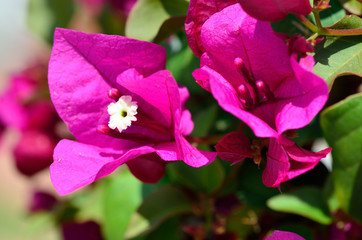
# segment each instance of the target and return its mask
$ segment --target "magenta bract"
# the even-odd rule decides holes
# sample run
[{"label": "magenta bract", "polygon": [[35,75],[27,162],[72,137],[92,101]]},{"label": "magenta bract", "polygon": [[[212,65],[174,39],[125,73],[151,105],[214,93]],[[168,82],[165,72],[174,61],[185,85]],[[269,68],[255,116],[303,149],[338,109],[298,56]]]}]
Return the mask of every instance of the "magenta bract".
[{"label": "magenta bract", "polygon": [[56,145],[57,140],[52,135],[47,132],[35,129],[29,129],[21,132],[20,138],[15,147],[13,151],[14,158],[15,160],[15,164],[19,172],[27,176],[31,176],[48,167],[49,167],[52,162],[52,158],[53,150]]},{"label": "magenta bract", "polygon": [[259,20],[272,22],[275,21],[279,21],[286,17],[289,13],[305,15],[308,15],[312,10],[309,0],[252,0],[254,1],[246,0],[238,0],[245,12],[246,12],[251,16]]},{"label": "magenta bract", "polygon": [[[288,130],[293,130],[306,126],[321,109],[328,98],[328,87],[324,80],[310,71],[314,62],[311,56],[303,57],[298,64],[295,54],[289,55],[287,46],[281,39],[277,37],[268,23],[257,20],[243,11],[239,4],[235,4],[226,8],[210,17],[201,28],[201,39],[205,52],[201,57],[201,69],[196,70],[193,75],[199,84],[212,93],[222,108],[244,121],[254,132],[257,137],[270,139],[268,157],[266,168],[263,174],[263,183],[269,187],[278,187],[280,183],[288,180],[314,167],[331,149],[327,149],[318,153],[314,153],[301,149],[292,141],[283,135]],[[221,157],[232,153],[241,155],[237,152],[223,150]],[[240,147],[243,142],[239,136]]]},{"label": "magenta bract", "polygon": [[297,234],[290,232],[285,231],[281,231],[275,230],[272,235],[266,238],[265,240],[306,240]]},{"label": "magenta bract", "polygon": [[226,135],[219,141],[215,147],[218,153],[218,156],[222,159],[226,161],[234,162],[235,163],[240,161],[247,157],[252,158],[251,144],[250,143],[249,138],[245,135],[241,133],[237,132],[233,132]]},{"label": "magenta bract", "polygon": [[189,6],[187,16],[185,22],[185,29],[187,36],[188,42],[191,49],[196,56],[200,57],[204,51],[201,41],[200,32],[201,34],[201,28],[204,23],[209,17],[215,13],[220,11],[226,7],[236,3],[238,1],[236,0],[191,0]]},{"label": "magenta bract", "polygon": [[[119,36],[111,36],[99,34],[89,34],[63,29],[56,29],[53,49],[49,65],[49,82],[51,97],[58,113],[78,141],[62,140],[54,150],[54,162],[50,169],[52,181],[59,194],[66,194],[109,174],[122,164],[127,163],[132,173],[141,180],[148,182],[156,182],[162,177],[165,170],[165,161],[181,160],[193,167],[199,167],[209,163],[215,158],[216,153],[211,153],[200,151],[188,143],[184,136],[190,134],[193,128],[190,112],[185,107],[185,102],[188,97],[188,91],[183,87],[179,87],[168,71],[164,70],[166,54],[163,48],[155,44],[131,39]],[[113,128],[114,123],[118,128]]]}]

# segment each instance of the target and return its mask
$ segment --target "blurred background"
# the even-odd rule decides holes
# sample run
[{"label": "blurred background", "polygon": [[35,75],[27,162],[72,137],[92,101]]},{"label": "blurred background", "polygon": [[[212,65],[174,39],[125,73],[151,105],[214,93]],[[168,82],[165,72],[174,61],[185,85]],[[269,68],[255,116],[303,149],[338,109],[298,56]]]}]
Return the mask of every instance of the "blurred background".
[{"label": "blurred background", "polygon": [[[42,224],[41,231],[37,231],[37,223],[30,220],[31,216],[28,215],[28,211],[32,194],[35,189],[53,192],[51,185],[48,171],[43,171],[33,178],[30,178],[20,172],[16,167],[14,158],[11,150],[19,139],[19,133],[17,130],[8,128],[4,133],[2,137],[0,151],[0,173],[1,177],[0,186],[0,239],[57,239],[56,233],[52,227],[44,229]],[[2,1],[2,6],[0,10],[0,90],[2,93],[9,87],[12,75],[20,70],[26,68],[28,64],[38,60],[33,58],[46,59],[49,53],[49,48],[45,42],[30,31],[27,24],[29,4],[28,0],[13,0],[11,1]],[[40,221],[48,221],[45,219],[37,219]]]},{"label": "blurred background", "polygon": [[[102,222],[105,214],[111,215],[113,209],[100,210],[104,193],[108,194],[108,201],[114,199],[113,206],[118,206],[117,198],[125,194],[118,189],[120,185],[129,184],[136,186],[144,196],[157,187],[140,183],[127,173],[110,181],[102,179],[90,187],[92,191],[82,190],[64,197],[58,197],[50,181],[48,167],[51,163],[53,149],[59,139],[72,137],[57,115],[50,101],[47,84],[47,65],[51,50],[53,32],[55,27],[71,28],[79,31],[124,35],[125,31],[126,19],[133,17],[128,36],[163,44],[168,53],[167,67],[178,81],[187,86],[193,97],[189,106],[194,117],[195,125],[200,127],[194,129],[195,136],[205,136],[211,132],[215,134],[230,132],[240,126],[240,121],[222,110],[208,94],[196,84],[190,73],[199,66],[199,61],[188,47],[185,35],[182,31],[189,1],[178,1],[167,14],[158,16],[159,20],[152,22],[145,18],[137,21],[137,16],[128,15],[137,0],[3,0],[0,9],[0,239],[11,240],[32,239],[40,240],[65,239],[92,239],[99,240],[99,227],[95,221]],[[244,175],[240,175],[241,191],[240,197],[266,209],[265,201],[272,196],[279,194],[278,190],[265,188],[261,182],[261,174],[252,163],[247,163],[243,170]],[[331,96],[327,107],[357,92],[361,92],[361,78],[354,75],[338,77],[331,91]],[[299,133],[298,144],[317,151],[327,147],[317,119]],[[330,158],[326,158],[316,169],[290,183],[289,188],[303,184],[323,185],[332,170]],[[245,234],[261,231],[254,211],[244,211],[237,200],[236,209],[242,209],[238,214],[242,215],[244,220]],[[297,32],[303,34],[295,19],[285,19],[295,25],[290,26],[282,22],[273,25],[274,29],[290,34]],[[278,215],[268,210],[263,218],[267,223],[265,229],[270,230],[275,224],[273,218],[280,220]],[[159,233],[171,228],[178,223],[175,218],[160,227]],[[219,167],[227,171],[231,169],[228,163],[215,161],[217,173]],[[195,182],[188,180],[192,183],[181,187],[190,192]],[[337,18],[343,17],[346,13],[340,5]],[[204,171],[207,186],[210,168]],[[179,166],[183,173],[191,170],[183,166]],[[94,238],[84,235],[92,229]],[[165,8],[169,7],[171,1],[163,1]],[[139,198],[137,204],[132,205],[133,212],[141,201]],[[208,124],[204,123],[205,116],[210,116]],[[195,178],[199,177],[199,172],[193,172]],[[149,21],[150,27],[145,25],[143,21]],[[302,218],[294,218],[295,222],[300,222]],[[286,218],[284,223],[289,223],[291,218]],[[167,38],[173,33],[179,33],[173,37]],[[130,219],[124,219],[126,226]],[[254,187],[248,186],[251,180]],[[173,183],[171,178],[165,180]],[[226,201],[225,205],[231,205]],[[117,209],[122,210],[121,205]]]}]

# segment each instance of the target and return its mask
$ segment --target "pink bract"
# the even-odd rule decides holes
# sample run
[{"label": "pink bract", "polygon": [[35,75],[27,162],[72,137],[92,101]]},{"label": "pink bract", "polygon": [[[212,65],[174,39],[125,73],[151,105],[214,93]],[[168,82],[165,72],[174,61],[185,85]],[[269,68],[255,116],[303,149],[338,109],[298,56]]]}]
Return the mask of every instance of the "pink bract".
[{"label": "pink bract", "polygon": [[312,10],[309,0],[251,0],[253,1],[247,0],[238,0],[238,1],[246,13],[247,12],[250,16],[263,21],[268,21],[272,22],[275,21],[279,21],[286,17],[289,13],[305,15],[308,15]]},{"label": "pink bract", "polygon": [[290,232],[285,231],[281,231],[275,230],[272,235],[266,238],[265,240],[306,240],[297,234]]},{"label": "pink bract", "polygon": [[[191,133],[193,126],[190,113],[185,107],[185,102],[188,97],[188,92],[184,87],[180,87],[165,68],[166,53],[164,49],[157,45],[120,36],[112,36],[100,34],[89,34],[63,29],[56,29],[54,39],[54,45],[49,65],[49,85],[52,100],[60,116],[78,141],[62,140],[54,150],[54,162],[50,169],[52,181],[59,194],[66,194],[109,174],[122,164],[127,163],[132,173],[141,180],[148,182],[156,182],[163,176],[166,161],[182,160],[191,166],[198,167],[210,163],[215,157],[216,153],[203,152],[196,149],[185,140],[184,136]],[[109,118],[107,107],[118,96],[128,95],[138,104],[137,119],[130,127],[121,132],[111,129],[107,125]]]},{"label": "pink bract", "polygon": [[[244,121],[254,131],[255,135],[261,138],[270,138],[269,149],[267,156],[267,164],[263,174],[263,183],[269,187],[278,187],[281,183],[299,175],[313,168],[331,149],[327,149],[317,153],[310,152],[300,148],[292,141],[283,135],[288,130],[294,130],[306,126],[321,109],[328,98],[328,87],[324,80],[311,72],[314,61],[311,56],[303,57],[298,64],[295,54],[288,55],[288,47],[281,39],[277,37],[268,23],[257,20],[243,11],[239,4],[235,4],[226,8],[210,17],[201,28],[201,39],[205,52],[201,57],[201,69],[196,70],[193,75],[200,85],[212,93],[222,108]],[[240,140],[239,145],[244,144]]]},{"label": "pink bract", "polygon": [[57,141],[59,140],[55,131],[55,127],[59,119],[53,106],[49,98],[43,93],[46,86],[46,75],[47,69],[45,65],[39,62],[29,66],[19,73],[12,75],[9,81],[9,85],[0,97],[0,122],[3,128],[7,127],[19,132],[19,140],[14,144],[13,153],[16,167],[19,172],[27,176],[31,176],[48,167],[52,161],[52,153]]},{"label": "pink bract", "polygon": [[201,31],[201,27],[208,18],[215,13],[220,11],[226,7],[236,3],[238,1],[236,0],[190,0],[189,8],[185,22],[185,29],[187,36],[189,45],[192,50],[196,56],[200,57],[204,51],[201,41],[200,35]]}]

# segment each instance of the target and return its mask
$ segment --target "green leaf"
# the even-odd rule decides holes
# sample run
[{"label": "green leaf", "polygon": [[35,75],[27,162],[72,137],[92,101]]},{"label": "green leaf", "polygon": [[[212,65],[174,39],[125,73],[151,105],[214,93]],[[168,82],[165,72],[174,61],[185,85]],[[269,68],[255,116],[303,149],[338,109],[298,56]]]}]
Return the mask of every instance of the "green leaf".
[{"label": "green leaf", "polygon": [[216,104],[213,104],[208,107],[202,110],[195,116],[194,120],[194,124],[195,126],[192,135],[200,137],[206,137],[208,133],[213,125],[215,120],[217,116],[218,108]]},{"label": "green leaf", "polygon": [[31,30],[39,36],[43,38],[44,39],[48,39],[49,35],[49,34],[52,30],[53,24],[55,20],[51,10],[47,5],[46,0],[29,0],[27,20],[27,24],[30,30]]},{"label": "green leaf", "polygon": [[188,7],[188,2],[184,0],[139,0],[135,5],[130,14],[127,21],[126,26],[126,36],[131,38],[135,38],[141,40],[150,41],[154,40],[162,25],[166,20],[173,16],[186,15]]},{"label": "green leaf", "polygon": [[106,181],[103,179],[99,179],[96,183],[92,185],[92,188],[87,188],[86,190],[79,193],[75,195],[69,200],[72,206],[78,209],[76,216],[78,220],[82,221],[86,221],[90,219],[94,220],[98,222],[103,222],[103,216],[104,218],[103,209],[103,196],[105,184]]},{"label": "green leaf", "polygon": [[27,18],[27,22],[30,29],[40,36],[48,41],[49,43],[53,43],[53,33],[55,27],[60,27],[64,28],[68,27],[69,23],[74,12],[74,2],[71,0],[30,0],[29,5],[29,13]]},{"label": "green leaf", "polygon": [[340,207],[338,200],[335,195],[334,185],[333,182],[332,175],[329,175],[324,186],[323,193],[325,197],[327,200],[327,204],[329,208],[330,212],[336,212]]},{"label": "green leaf", "polygon": [[353,15],[349,15],[345,16],[337,22],[334,24],[328,27],[328,28],[333,29],[358,29],[362,28],[362,20],[360,17]]},{"label": "green leaf", "polygon": [[284,33],[290,36],[297,33],[302,35],[303,36],[308,36],[312,35],[312,32],[301,23],[295,15],[291,14],[290,13],[287,17],[280,21],[276,22],[271,22],[271,25],[274,30],[275,31]]},{"label": "green leaf", "polygon": [[149,232],[144,233],[136,237],[128,238],[126,239],[133,240],[155,240],[153,239],[162,240],[171,240],[169,239],[175,240],[179,240],[184,239],[184,237],[185,233],[183,232],[179,223],[179,219],[177,217],[173,217],[173,218],[168,219],[162,223],[158,227],[153,230]]},{"label": "green leaf", "polygon": [[167,69],[172,72],[173,77],[177,80],[177,82],[187,87],[191,94],[206,94],[207,92],[197,84],[195,80],[192,76],[192,73],[195,69],[200,67],[200,61],[193,53],[189,47],[186,47],[176,54],[167,60],[166,67]]},{"label": "green leaf", "polygon": [[118,13],[115,13],[114,8],[110,5],[112,4],[105,4],[100,16],[99,17],[99,24],[100,24],[103,31],[103,33],[111,35],[119,35],[123,36],[125,31],[125,25],[126,21],[125,17],[120,17]]},{"label": "green leaf", "polygon": [[176,214],[187,212],[192,210],[192,206],[190,201],[184,192],[177,188],[172,186],[167,186],[160,188],[155,191],[147,196],[142,203],[138,210],[138,212],[152,223],[157,223],[167,218]]},{"label": "green leaf", "polygon": [[315,49],[315,56],[314,56],[316,63],[314,67],[314,72],[318,75],[325,79],[329,85],[332,85],[335,78],[342,75],[346,75],[353,74],[357,75],[362,76],[362,70],[361,66],[362,58],[362,36],[351,36],[349,37],[326,37],[326,40],[322,43],[318,44]]},{"label": "green leaf", "polygon": [[171,217],[180,214],[190,212],[192,211],[192,206],[190,201],[183,191],[175,187],[171,186],[165,186],[156,190],[148,195],[144,200],[139,208],[137,212],[132,218],[129,225],[126,235],[127,238],[133,238],[141,234],[151,231],[159,226],[162,222]]},{"label": "green leaf", "polygon": [[[342,6],[338,0],[331,0],[329,5],[332,7],[327,9],[320,12],[320,15],[321,23],[323,27],[329,26],[333,24],[342,18],[346,15],[345,11]],[[313,15],[312,12],[308,17],[315,25],[315,20]]]},{"label": "green leaf", "polygon": [[154,239],[161,240],[171,240],[169,239],[176,240],[180,240],[185,238],[182,238],[182,229],[180,229],[180,225],[177,218],[171,218],[164,222],[156,229],[146,236],[145,240],[156,240]]},{"label": "green leaf", "polygon": [[321,125],[328,142],[333,149],[332,151],[333,161],[333,170],[332,175],[334,186],[336,196],[342,208],[352,216],[362,222],[362,192],[360,192],[362,180],[362,94],[355,94],[340,102],[324,110],[321,116]]},{"label": "green leaf", "polygon": [[208,165],[199,168],[195,168],[187,165],[181,161],[172,163],[168,165],[168,170],[171,178],[175,182],[183,186],[185,186],[194,190],[197,191],[210,193],[217,189],[222,183],[225,176],[225,171],[223,167],[217,159],[214,162]]},{"label": "green leaf", "polygon": [[160,28],[158,32],[153,41],[155,43],[160,43],[167,39],[170,36],[175,33],[176,33],[181,30],[184,29],[184,24],[186,16],[173,16],[175,17],[171,17],[165,21],[164,22]]},{"label": "green leaf", "polygon": [[294,191],[287,194],[281,194],[273,197],[267,201],[267,206],[273,210],[282,212],[291,213],[306,217],[319,223],[327,225],[331,223],[332,219],[328,211],[328,207],[320,189],[313,187],[305,187]]},{"label": "green leaf", "polygon": [[358,0],[340,0],[340,1],[345,9],[349,12],[353,14],[360,15],[362,15],[362,3]]},{"label": "green leaf", "polygon": [[151,229],[151,223],[144,217],[139,213],[137,212],[135,212],[132,216],[129,223],[125,234],[124,237],[126,239],[142,240],[145,239],[145,233]]},{"label": "green leaf", "polygon": [[104,190],[104,220],[103,229],[105,236],[107,240],[116,240],[123,239],[129,223],[131,217],[141,202],[142,198],[142,183],[138,180],[128,171],[122,171],[114,178],[107,179]]},{"label": "green leaf", "polygon": [[[237,178],[238,189],[238,193],[241,198],[250,206],[256,208],[266,208],[266,201],[273,196],[278,194],[279,192],[277,188],[269,188],[264,185],[262,181],[262,170],[258,168],[258,166],[254,163],[252,159],[245,159],[243,163],[237,163],[239,164],[243,164]],[[236,165],[231,167],[237,167]]]}]

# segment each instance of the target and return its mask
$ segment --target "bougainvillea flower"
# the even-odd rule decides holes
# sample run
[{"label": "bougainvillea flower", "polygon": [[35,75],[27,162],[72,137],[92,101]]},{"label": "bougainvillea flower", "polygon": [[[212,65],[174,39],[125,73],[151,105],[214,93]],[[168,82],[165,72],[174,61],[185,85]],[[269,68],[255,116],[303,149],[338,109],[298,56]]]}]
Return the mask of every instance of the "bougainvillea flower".
[{"label": "bougainvillea flower", "polygon": [[297,234],[290,232],[285,231],[281,231],[275,230],[272,235],[266,238],[265,240],[306,240]]},{"label": "bougainvillea flower", "polygon": [[28,115],[32,112],[26,107],[26,103],[29,102],[36,92],[38,87],[38,84],[35,79],[31,77],[28,71],[25,71],[18,74],[11,76],[9,81],[9,85],[0,97],[0,117],[5,126],[13,127],[19,129],[23,129],[27,128],[28,120]]},{"label": "bougainvillea flower", "polygon": [[[238,3],[226,8],[210,17],[203,26],[201,32],[201,39],[205,52],[201,58],[201,69],[196,70],[193,75],[200,85],[211,92],[223,109],[231,113],[246,123],[254,131],[255,135],[261,138],[269,138],[269,148],[266,167],[263,173],[263,183],[269,187],[278,187],[280,183],[288,180],[314,167],[331,149],[328,149],[315,153],[301,149],[284,135],[285,131],[297,129],[306,126],[321,109],[328,98],[328,87],[324,80],[311,72],[311,63],[314,59],[309,56],[297,62],[295,54],[288,56],[288,48],[284,42],[276,36],[268,23],[259,21],[245,13]],[[240,138],[240,147],[245,141]]]},{"label": "bougainvillea flower", "polygon": [[19,140],[14,145],[13,154],[16,166],[19,172],[27,176],[31,176],[48,167],[52,162],[52,153],[57,141],[60,141],[55,132],[55,127],[59,120],[55,110],[49,98],[46,93],[47,89],[46,75],[47,71],[47,67],[43,64],[37,63],[16,74],[12,75],[9,81],[9,86],[0,97],[0,121],[4,126],[19,132]]},{"label": "bougainvillea flower", "polygon": [[52,158],[53,150],[56,145],[56,139],[50,134],[44,131],[40,131],[35,129],[29,129],[21,132],[20,140],[17,143],[13,151],[14,158],[16,166],[19,172],[27,176],[31,176],[44,169],[48,167],[52,162]]},{"label": "bougainvillea flower", "polygon": [[178,86],[170,72],[163,70],[165,66],[166,52],[162,47],[151,43],[131,39],[120,36],[111,36],[99,34],[89,34],[63,29],[55,30],[54,45],[49,66],[49,85],[52,100],[59,114],[78,141],[62,140],[54,150],[54,162],[50,169],[52,181],[59,194],[66,194],[109,174],[122,164],[126,163],[134,175],[144,182],[156,182],[163,176],[165,169],[165,161],[182,160],[190,166],[197,167],[208,164],[215,158],[216,154],[197,150],[187,142],[184,136],[190,134],[193,128],[190,112],[185,109],[185,102],[188,97],[188,92],[186,88]]},{"label": "bougainvillea flower", "polygon": [[246,0],[238,0],[245,12],[246,12],[251,16],[260,20],[272,22],[281,20],[285,18],[289,13],[305,15],[308,15],[312,10],[309,0],[252,0],[254,1]]},{"label": "bougainvillea flower", "polygon": [[200,35],[201,31],[201,27],[208,18],[215,13],[220,11],[226,7],[236,3],[238,1],[236,0],[190,0],[189,8],[185,22],[185,29],[187,36],[188,42],[191,49],[196,56],[200,57],[204,51],[201,41]]}]

